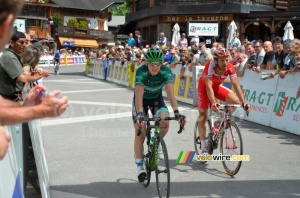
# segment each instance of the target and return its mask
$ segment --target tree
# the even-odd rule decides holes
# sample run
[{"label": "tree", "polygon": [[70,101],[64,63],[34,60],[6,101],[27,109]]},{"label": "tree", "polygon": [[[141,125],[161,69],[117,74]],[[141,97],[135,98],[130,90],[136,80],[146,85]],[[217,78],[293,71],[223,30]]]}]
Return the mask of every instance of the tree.
[{"label": "tree", "polygon": [[67,26],[74,27],[78,28],[79,27],[79,23],[77,19],[75,18],[71,18],[73,19],[69,19],[67,22]]},{"label": "tree", "polygon": [[52,17],[53,22],[54,26],[62,25],[63,24],[61,15],[59,14],[61,13],[54,13],[54,15]]},{"label": "tree", "polygon": [[128,14],[129,14],[129,7],[127,3],[125,2],[124,4],[118,5],[114,5],[109,8],[109,11],[112,12],[112,15],[117,16],[124,16]]}]

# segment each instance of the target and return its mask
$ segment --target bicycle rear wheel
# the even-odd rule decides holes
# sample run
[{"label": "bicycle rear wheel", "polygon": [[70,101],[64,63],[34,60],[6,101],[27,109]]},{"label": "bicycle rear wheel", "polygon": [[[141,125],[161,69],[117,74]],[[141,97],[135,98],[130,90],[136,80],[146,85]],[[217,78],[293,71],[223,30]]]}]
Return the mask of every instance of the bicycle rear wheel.
[{"label": "bicycle rear wheel", "polygon": [[154,146],[157,146],[156,150],[158,149],[158,145],[161,144],[162,150],[164,155],[164,159],[162,160],[157,159],[157,164],[155,169],[156,181],[158,193],[158,195],[160,198],[165,197],[167,197],[166,198],[170,196],[170,172],[168,155],[167,148],[165,143],[162,137],[159,137],[156,145]]},{"label": "bicycle rear wheel", "polygon": [[[197,155],[200,155],[201,153],[201,143],[198,130],[198,118],[197,120],[194,127],[194,148]],[[205,123],[206,137],[206,142],[207,142],[209,135],[211,131],[211,125],[209,120],[208,119]],[[202,163],[206,163],[206,161],[199,161]]]},{"label": "bicycle rear wheel", "polygon": [[[243,144],[241,135],[240,131],[238,127],[234,121],[229,121],[228,125],[228,129],[224,130],[224,126],[221,130],[220,133],[221,133],[220,140],[220,152],[224,155],[228,155],[231,157],[234,155],[242,155],[243,153]],[[222,161],[222,164],[227,174],[231,176],[237,174],[241,166],[242,162],[243,161],[237,161],[225,160],[227,161]]]}]

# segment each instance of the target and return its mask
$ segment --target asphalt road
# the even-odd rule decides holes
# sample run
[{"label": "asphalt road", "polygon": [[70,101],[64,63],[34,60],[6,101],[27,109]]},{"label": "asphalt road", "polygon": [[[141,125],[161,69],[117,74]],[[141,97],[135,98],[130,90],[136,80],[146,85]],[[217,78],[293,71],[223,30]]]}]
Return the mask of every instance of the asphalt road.
[{"label": "asphalt road", "polygon": [[[143,197],[148,198],[157,197],[156,183],[153,176],[149,187],[145,188],[137,182],[137,175],[136,166],[134,162],[133,145],[134,132],[131,117],[131,106],[133,93],[131,89],[108,82],[87,77],[84,73],[84,66],[66,66],[61,68],[60,75],[52,76],[44,80],[44,85],[52,90],[58,89],[70,99],[70,105],[64,115],[55,119],[43,119],[42,128],[46,157],[48,164],[51,188],[51,197],[60,198],[82,198],[86,197],[123,198]],[[181,135],[177,134],[178,126],[177,122],[172,123],[168,134],[165,138],[169,153],[171,172],[171,197],[184,197],[188,198],[213,197],[300,197],[300,137],[278,130],[241,120],[236,121],[242,132],[244,147],[244,154],[250,155],[250,162],[242,162],[242,167],[235,177],[227,176],[220,162],[211,162],[204,164],[194,161],[190,164],[177,164],[176,160],[181,151],[193,151],[193,129],[197,114],[197,109],[193,106],[180,103],[181,112],[187,116],[188,122],[185,130]],[[26,197],[39,197],[30,189]]]}]

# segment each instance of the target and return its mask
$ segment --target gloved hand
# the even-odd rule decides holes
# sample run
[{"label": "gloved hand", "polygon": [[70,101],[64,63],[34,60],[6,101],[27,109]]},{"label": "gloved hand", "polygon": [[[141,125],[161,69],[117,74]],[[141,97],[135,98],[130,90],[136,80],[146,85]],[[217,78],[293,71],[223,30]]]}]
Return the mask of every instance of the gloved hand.
[{"label": "gloved hand", "polygon": [[242,106],[246,112],[247,116],[248,116],[251,109],[251,105],[248,104],[244,102],[243,101]]},{"label": "gloved hand", "polygon": [[176,118],[178,119],[181,118],[181,115],[178,110],[174,110],[175,119]]},{"label": "gloved hand", "polygon": [[211,106],[211,110],[215,111],[219,111],[218,104],[215,102],[213,102]]},{"label": "gloved hand", "polygon": [[141,122],[145,120],[145,117],[143,112],[139,112],[138,114],[137,112],[136,121],[137,121]]}]

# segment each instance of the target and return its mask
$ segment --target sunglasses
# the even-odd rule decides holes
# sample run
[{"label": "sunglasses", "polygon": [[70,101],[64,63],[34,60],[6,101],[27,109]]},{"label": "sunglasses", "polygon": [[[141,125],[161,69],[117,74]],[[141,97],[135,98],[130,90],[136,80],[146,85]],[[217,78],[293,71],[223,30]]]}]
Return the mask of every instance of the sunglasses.
[{"label": "sunglasses", "polygon": [[29,41],[17,41],[18,43],[22,45],[26,44],[27,46],[28,42]]},{"label": "sunglasses", "polygon": [[150,62],[149,65],[152,66],[161,66],[163,64],[160,62]]}]

